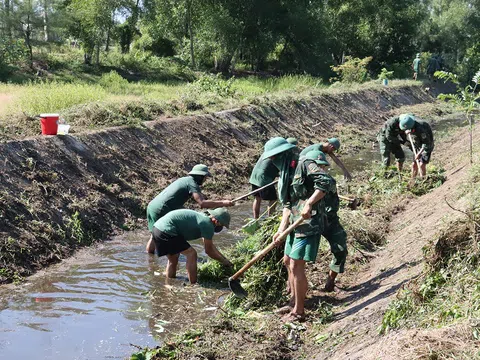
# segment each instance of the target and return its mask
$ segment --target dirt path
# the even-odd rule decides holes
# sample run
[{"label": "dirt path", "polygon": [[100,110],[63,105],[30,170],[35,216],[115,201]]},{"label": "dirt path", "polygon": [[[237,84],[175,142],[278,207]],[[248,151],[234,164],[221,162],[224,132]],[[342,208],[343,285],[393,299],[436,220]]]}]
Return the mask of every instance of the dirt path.
[{"label": "dirt path", "polygon": [[1,93],[0,94],[0,114],[2,114],[7,110],[9,105],[13,102],[14,98],[14,96],[9,94]]},{"label": "dirt path", "polygon": [[[315,350],[315,359],[402,359],[402,349],[398,342],[398,332],[390,332],[385,336],[378,335],[378,329],[381,324],[384,312],[401,287],[420,275],[423,267],[423,257],[422,248],[446,226],[446,219],[450,220],[463,215],[453,210],[445,203],[445,198],[456,208],[463,208],[462,199],[457,200],[456,191],[465,180],[468,174],[468,142],[460,141],[466,137],[466,130],[461,130],[449,140],[442,142],[442,147],[437,147],[433,156],[441,161],[447,172],[447,181],[440,187],[425,196],[406,202],[404,211],[394,216],[390,226],[390,233],[385,248],[376,253],[376,257],[351,279],[347,277],[338,285],[343,289],[337,290],[334,301],[344,304],[336,311],[336,320],[324,331],[330,335],[329,339]],[[455,155],[448,151],[454,143],[456,148]],[[478,128],[476,136],[480,134]]]}]

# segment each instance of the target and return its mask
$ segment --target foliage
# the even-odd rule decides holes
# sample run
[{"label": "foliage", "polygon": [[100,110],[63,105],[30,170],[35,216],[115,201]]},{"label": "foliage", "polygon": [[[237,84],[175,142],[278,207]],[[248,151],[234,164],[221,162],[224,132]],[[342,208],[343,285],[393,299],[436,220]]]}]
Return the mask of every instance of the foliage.
[{"label": "foliage", "polygon": [[342,82],[349,83],[361,83],[366,81],[369,79],[367,67],[370,62],[372,61],[373,57],[367,57],[362,59],[358,58],[354,58],[350,56],[346,56],[343,64],[336,66],[331,66],[332,70],[336,72],[339,78],[334,78],[334,80],[338,80]]},{"label": "foliage", "polygon": [[441,94],[437,97],[443,100],[451,102],[457,107],[465,113],[469,125],[470,139],[470,163],[473,163],[473,133],[474,119],[480,110],[480,94],[476,91],[480,80],[480,70],[478,70],[471,80],[474,84],[473,88],[470,84],[463,86],[460,85],[460,81],[457,75],[450,72],[440,71],[435,72],[434,76],[447,82],[449,81],[457,86],[456,94]]},{"label": "foliage", "polygon": [[380,73],[378,77],[379,80],[390,79],[388,80],[393,79],[393,77],[394,71],[389,71],[385,68],[382,68]]},{"label": "foliage", "polygon": [[[275,305],[280,305],[285,301],[285,297],[283,293],[285,286],[287,274],[282,262],[283,256],[283,249],[277,248],[273,250],[246,272],[241,279],[242,285],[250,295],[245,299],[239,299],[232,295],[227,298],[225,305],[229,308],[233,309],[239,307],[251,309],[266,308],[270,308]],[[263,221],[260,229],[252,236],[248,236],[244,239],[236,243],[235,247],[227,250],[225,255],[233,262],[235,271],[239,270],[248,261],[260,250],[269,244],[279,225],[279,218],[275,217],[271,217]],[[227,279],[231,274],[226,271],[217,261],[210,260],[200,266],[198,272],[200,282],[217,282]]]},{"label": "foliage", "polygon": [[25,45],[23,40],[17,40],[4,38],[0,38],[0,80],[6,80],[11,72],[13,66],[26,57]]},{"label": "foliage", "polygon": [[111,72],[103,75],[102,76],[99,81],[99,85],[107,89],[111,92],[117,94],[123,94],[126,92],[128,85],[128,81],[119,75],[116,71],[112,70]]},{"label": "foliage", "polygon": [[196,91],[213,93],[219,96],[226,96],[224,97],[232,96],[236,93],[232,86],[235,79],[234,76],[227,80],[222,79],[221,74],[215,75],[204,75],[191,84],[192,88]]}]

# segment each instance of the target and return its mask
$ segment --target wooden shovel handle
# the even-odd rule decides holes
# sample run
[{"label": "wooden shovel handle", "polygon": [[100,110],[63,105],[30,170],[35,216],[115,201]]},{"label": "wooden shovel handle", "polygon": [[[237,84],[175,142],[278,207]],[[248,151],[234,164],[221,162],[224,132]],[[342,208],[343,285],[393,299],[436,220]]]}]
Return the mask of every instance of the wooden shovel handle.
[{"label": "wooden shovel handle", "polygon": [[[274,248],[276,247],[277,243],[271,242],[268,246],[258,253],[229,279],[230,281],[238,279],[242,274]],[[281,233],[277,239],[277,241],[282,241],[298,226],[305,220],[301,217],[298,219],[284,231]]]},{"label": "wooden shovel handle", "polygon": [[424,175],[421,169],[421,165],[419,161],[419,160],[416,159],[417,155],[418,155],[415,148],[413,140],[410,133],[409,132],[408,137],[412,147],[412,152],[413,152],[415,157],[415,161],[417,165],[418,171],[419,172],[421,177],[425,176]]},{"label": "wooden shovel handle", "polygon": [[263,190],[264,189],[274,185],[279,181],[277,180],[274,181],[264,186],[250,192],[246,194],[232,200],[234,203],[257,193]]},{"label": "wooden shovel handle", "polygon": [[355,200],[354,198],[346,197],[347,196],[338,195],[339,198],[350,202],[354,202]]}]

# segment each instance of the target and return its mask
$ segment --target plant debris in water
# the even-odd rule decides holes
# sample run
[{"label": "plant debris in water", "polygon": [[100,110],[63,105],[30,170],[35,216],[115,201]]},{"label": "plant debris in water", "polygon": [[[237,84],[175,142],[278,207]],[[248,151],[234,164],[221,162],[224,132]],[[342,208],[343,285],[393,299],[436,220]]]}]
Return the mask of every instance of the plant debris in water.
[{"label": "plant debris in water", "polygon": [[[279,247],[271,251],[267,255],[248,270],[240,279],[242,286],[249,294],[246,299],[239,299],[231,295],[226,300],[225,305],[229,308],[236,308],[240,306],[250,309],[269,308],[283,304],[287,300],[284,293],[287,277],[287,272],[282,262],[283,256],[283,248]],[[239,270],[245,264],[258,252],[269,244],[278,228],[280,221],[279,217],[275,216],[266,219],[261,223],[261,227],[252,236],[247,236],[233,247],[224,251],[226,255],[233,263],[235,271]],[[210,260],[200,266],[198,272],[199,281],[202,283],[217,283],[221,281],[226,281],[232,274],[219,263],[213,260]]]}]

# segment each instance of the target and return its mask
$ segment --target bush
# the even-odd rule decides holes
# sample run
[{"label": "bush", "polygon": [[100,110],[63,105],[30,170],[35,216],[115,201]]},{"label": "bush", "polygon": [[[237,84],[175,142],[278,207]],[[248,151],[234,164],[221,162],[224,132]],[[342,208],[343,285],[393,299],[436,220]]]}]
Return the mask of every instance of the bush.
[{"label": "bush", "polygon": [[333,80],[338,80],[342,82],[351,83],[362,83],[370,79],[369,77],[367,68],[368,64],[372,61],[373,57],[367,57],[362,59],[358,58],[354,58],[350,56],[346,56],[343,64],[336,66],[331,66],[331,69],[338,74],[338,78],[330,79]]},{"label": "bush", "polygon": [[389,80],[393,79],[393,77],[394,71],[389,71],[385,68],[382,68],[380,73],[378,77],[379,80],[389,79]]},{"label": "bush", "polygon": [[12,66],[16,65],[19,61],[25,58],[26,54],[26,48],[23,40],[16,40],[12,39],[0,38],[0,81],[5,81],[8,77],[12,70]]},{"label": "bush", "polygon": [[111,72],[102,75],[101,79],[99,81],[100,86],[106,89],[110,92],[117,94],[126,94],[129,82],[117,73],[116,71],[112,70]]}]

